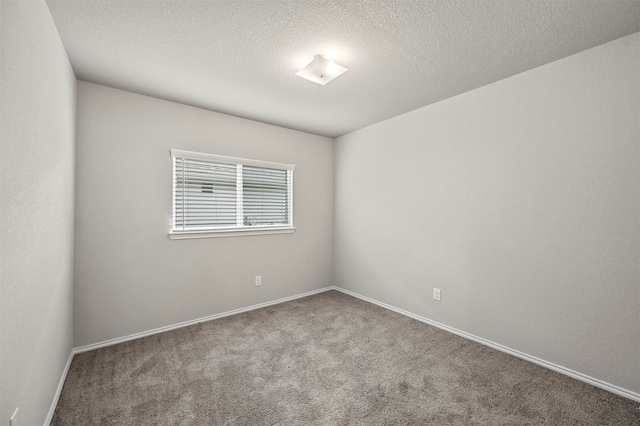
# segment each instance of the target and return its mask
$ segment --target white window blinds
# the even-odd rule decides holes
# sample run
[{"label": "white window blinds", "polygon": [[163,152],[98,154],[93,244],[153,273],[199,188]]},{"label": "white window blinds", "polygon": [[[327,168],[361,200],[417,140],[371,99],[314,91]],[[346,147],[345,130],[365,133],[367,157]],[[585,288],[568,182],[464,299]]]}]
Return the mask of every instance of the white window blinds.
[{"label": "white window blinds", "polygon": [[292,216],[293,172],[294,166],[290,165],[176,150],[171,150],[173,161],[173,233],[224,230],[249,230],[293,227]]},{"label": "white window blinds", "polygon": [[203,229],[215,227],[236,226],[236,210],[237,196],[236,192],[237,168],[236,164],[206,162],[206,161],[189,159],[184,158],[174,158],[175,181],[174,186],[174,229]]},{"label": "white window blinds", "polygon": [[250,166],[244,166],[242,171],[243,181],[243,211],[244,225],[252,226],[259,225],[281,225],[289,223],[289,213],[288,209],[289,201],[289,172],[285,170],[272,169]]}]

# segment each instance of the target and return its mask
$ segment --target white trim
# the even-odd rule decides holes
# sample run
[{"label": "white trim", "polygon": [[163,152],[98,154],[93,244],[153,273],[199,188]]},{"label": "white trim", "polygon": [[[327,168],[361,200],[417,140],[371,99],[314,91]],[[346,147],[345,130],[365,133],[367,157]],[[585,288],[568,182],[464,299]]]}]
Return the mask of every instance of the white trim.
[{"label": "white trim", "polygon": [[640,403],[640,394],[600,380],[567,368],[521,352],[488,340],[434,321],[393,306],[342,288],[335,286],[333,288],[338,291],[406,316],[476,342],[541,366],[613,393]]},{"label": "white trim", "polygon": [[212,315],[167,326],[158,328],[143,332],[137,333],[130,335],[80,347],[74,348],[73,354],[81,353],[113,345],[153,335],[192,325],[217,319],[250,311],[286,302],[305,297],[335,289],[333,286],[331,286],[271,301]]},{"label": "white trim", "polygon": [[170,239],[175,240],[183,239],[206,238],[220,237],[241,236],[263,235],[270,234],[279,234],[294,233],[296,229],[295,227],[244,227],[242,228],[231,228],[199,230],[193,230],[185,231],[173,230],[168,234]]},{"label": "white trim", "polygon": [[51,422],[61,394],[72,360],[75,354],[75,349],[71,349],[67,362],[64,368],[57,388],[48,413],[45,419],[44,426],[49,426]]},{"label": "white trim", "polygon": [[287,182],[289,190],[288,194],[289,196],[289,200],[288,204],[289,212],[288,211],[289,217],[289,223],[290,223],[292,227],[294,223],[293,208],[294,202],[293,195],[294,197],[293,176],[293,170],[289,170],[288,172],[287,170]]},{"label": "white trim", "polygon": [[48,426],[54,414],[73,356],[77,354],[172,330],[237,314],[309,296],[332,290],[338,291],[403,315],[495,349],[560,373],[640,403],[640,394],[611,384],[572,370],[510,348],[442,324],[404,310],[336,286],[330,286],[324,288],[255,305],[180,323],[151,330],[80,347],[73,349],[66,364],[50,409],[44,425]]},{"label": "white trim", "polygon": [[174,149],[170,149],[170,155],[173,157],[177,157],[210,161],[214,161],[226,163],[230,163],[247,165],[261,167],[295,171],[295,165],[280,163],[249,159],[234,157],[216,155],[198,152],[189,151]]}]

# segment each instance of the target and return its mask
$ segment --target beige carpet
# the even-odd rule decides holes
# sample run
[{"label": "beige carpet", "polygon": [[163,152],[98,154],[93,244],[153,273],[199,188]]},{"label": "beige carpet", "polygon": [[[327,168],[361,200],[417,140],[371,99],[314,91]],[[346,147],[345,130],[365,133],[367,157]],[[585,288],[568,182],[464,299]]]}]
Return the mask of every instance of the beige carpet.
[{"label": "beige carpet", "polygon": [[331,290],[325,293],[76,355],[73,360],[52,423],[59,425],[414,425],[640,425],[640,404],[341,293]]}]

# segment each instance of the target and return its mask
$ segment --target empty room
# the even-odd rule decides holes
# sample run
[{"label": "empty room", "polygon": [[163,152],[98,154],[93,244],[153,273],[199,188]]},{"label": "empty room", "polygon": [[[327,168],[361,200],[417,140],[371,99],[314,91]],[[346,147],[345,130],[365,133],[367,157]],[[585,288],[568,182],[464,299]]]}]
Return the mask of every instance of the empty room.
[{"label": "empty room", "polygon": [[0,259],[0,426],[96,425],[640,425],[640,0],[0,0],[1,36]]}]

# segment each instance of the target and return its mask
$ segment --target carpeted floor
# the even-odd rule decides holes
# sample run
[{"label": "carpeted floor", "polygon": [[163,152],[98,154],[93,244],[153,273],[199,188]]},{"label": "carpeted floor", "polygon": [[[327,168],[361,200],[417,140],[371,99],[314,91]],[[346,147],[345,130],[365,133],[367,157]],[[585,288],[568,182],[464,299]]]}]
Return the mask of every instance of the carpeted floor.
[{"label": "carpeted floor", "polygon": [[331,291],[309,297],[76,355],[73,360],[52,423],[59,425],[414,425],[640,425],[640,404],[341,293]]}]

